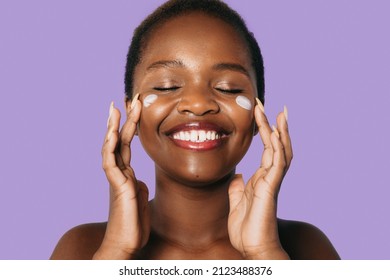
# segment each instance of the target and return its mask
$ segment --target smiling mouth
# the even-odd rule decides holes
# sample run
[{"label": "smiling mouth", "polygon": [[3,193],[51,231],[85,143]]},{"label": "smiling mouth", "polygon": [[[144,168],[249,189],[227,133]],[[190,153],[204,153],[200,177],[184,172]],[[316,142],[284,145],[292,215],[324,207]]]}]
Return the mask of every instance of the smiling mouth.
[{"label": "smiling mouth", "polygon": [[228,135],[228,133],[218,126],[214,124],[208,123],[187,123],[175,127],[167,134],[170,139],[178,146],[185,149],[200,151],[206,151],[214,149],[220,147],[225,141]]},{"label": "smiling mouth", "polygon": [[220,139],[222,136],[217,131],[195,130],[192,130],[188,131],[183,131],[177,132],[172,135],[173,140],[189,141],[193,143],[202,143],[207,141],[211,141]]}]

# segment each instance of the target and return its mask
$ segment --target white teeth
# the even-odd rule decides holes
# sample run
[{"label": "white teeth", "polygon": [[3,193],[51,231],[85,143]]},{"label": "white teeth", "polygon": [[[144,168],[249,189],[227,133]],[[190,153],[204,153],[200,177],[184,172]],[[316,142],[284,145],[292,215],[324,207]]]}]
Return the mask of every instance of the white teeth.
[{"label": "white teeth", "polygon": [[198,143],[213,140],[222,138],[220,137],[222,136],[215,131],[195,130],[191,130],[189,131],[183,131],[177,132],[172,135],[173,139],[179,139],[177,140],[196,142]]},{"label": "white teeth", "polygon": [[198,138],[199,142],[204,142],[206,139],[206,132],[204,131],[199,131],[199,133]]},{"label": "white teeth", "polygon": [[191,136],[190,141],[193,142],[197,142],[198,138],[198,134],[197,131],[192,130],[190,133]]}]

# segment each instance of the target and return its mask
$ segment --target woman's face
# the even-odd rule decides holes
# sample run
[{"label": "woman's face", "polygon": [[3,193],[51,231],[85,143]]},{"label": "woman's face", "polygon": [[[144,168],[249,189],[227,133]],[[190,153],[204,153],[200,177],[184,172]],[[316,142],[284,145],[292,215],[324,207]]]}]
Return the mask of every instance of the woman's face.
[{"label": "woman's face", "polygon": [[254,132],[254,100],[257,95],[255,73],[251,65],[251,59],[246,44],[238,32],[228,24],[220,20],[201,13],[192,13],[169,20],[156,29],[148,39],[140,63],[136,68],[134,79],[134,93],[140,93],[140,99],[143,106],[138,129],[138,135],[145,149],[156,164],[156,170],[182,183],[195,186],[216,182],[235,171],[235,167],[245,154],[250,145]]}]

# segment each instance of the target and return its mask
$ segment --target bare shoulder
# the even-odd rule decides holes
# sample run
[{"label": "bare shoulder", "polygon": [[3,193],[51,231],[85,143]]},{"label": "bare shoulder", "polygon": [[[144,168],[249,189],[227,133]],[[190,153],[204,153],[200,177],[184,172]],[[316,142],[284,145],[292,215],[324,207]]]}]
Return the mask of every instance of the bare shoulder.
[{"label": "bare shoulder", "polygon": [[91,259],[99,247],[104,237],[105,232],[107,223],[91,223],[77,226],[71,229],[64,234],[59,241],[54,250],[50,258],[51,259],[69,259],[78,260],[87,259]]},{"label": "bare shoulder", "polygon": [[292,259],[302,259],[307,260],[318,259],[340,259],[339,255],[325,234],[318,228],[308,223],[303,222],[278,219],[279,236],[283,247],[290,257]]}]

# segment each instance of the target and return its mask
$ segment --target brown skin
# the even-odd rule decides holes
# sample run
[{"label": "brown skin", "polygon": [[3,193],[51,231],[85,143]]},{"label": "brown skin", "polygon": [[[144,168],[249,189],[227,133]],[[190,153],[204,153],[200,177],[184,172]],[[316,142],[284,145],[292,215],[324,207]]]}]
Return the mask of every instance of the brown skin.
[{"label": "brown skin", "polygon": [[[338,254],[324,234],[315,227],[304,223],[277,219],[276,215],[278,195],[282,181],[292,160],[292,151],[286,116],[283,112],[278,115],[276,132],[271,130],[261,104],[255,106],[256,88],[256,79],[245,41],[230,25],[218,19],[199,13],[193,13],[170,20],[156,30],[148,40],[141,63],[137,66],[134,79],[135,93],[140,93],[139,98],[126,103],[127,121],[119,133],[120,111],[112,107],[108,130],[102,150],[103,166],[110,185],[110,212],[108,223],[81,225],[71,230],[63,236],[53,253],[51,259],[290,259],[339,259]],[[227,133],[222,145],[209,151],[195,151],[176,146],[166,133],[179,124],[205,121],[213,123],[223,128]],[[156,197],[148,203],[148,192],[145,184],[137,180],[130,165],[131,152],[129,146],[133,137],[137,133],[145,149],[155,162],[156,176]],[[261,165],[245,186],[241,176],[235,174],[235,167],[245,154],[253,137],[258,131],[264,144]],[[239,95],[246,96],[252,101],[252,110],[246,110],[238,106],[235,101],[237,94],[225,92],[234,89],[241,89]],[[157,101],[148,107],[142,107],[143,98],[152,93],[158,95]],[[242,67],[226,67],[227,63]]]}]

